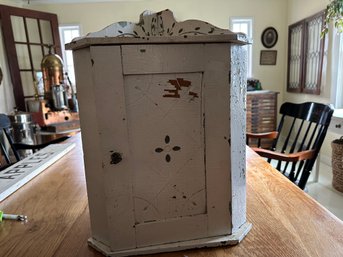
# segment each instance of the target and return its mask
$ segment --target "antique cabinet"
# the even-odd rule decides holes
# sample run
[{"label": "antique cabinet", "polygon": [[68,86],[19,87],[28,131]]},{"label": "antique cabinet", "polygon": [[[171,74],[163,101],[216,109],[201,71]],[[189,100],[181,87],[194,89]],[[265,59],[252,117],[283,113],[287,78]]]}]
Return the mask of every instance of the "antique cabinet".
[{"label": "antique cabinet", "polygon": [[69,44],[68,48],[73,50],[80,108],[82,135],[92,231],[91,245],[106,254],[112,256],[122,256],[183,249],[197,247],[237,244],[252,227],[246,220],[245,179],[245,104],[246,88],[245,51],[242,46],[246,43],[245,37],[200,21],[175,22],[171,12],[167,10],[159,13],[142,16],[139,24],[127,23],[117,23]]}]

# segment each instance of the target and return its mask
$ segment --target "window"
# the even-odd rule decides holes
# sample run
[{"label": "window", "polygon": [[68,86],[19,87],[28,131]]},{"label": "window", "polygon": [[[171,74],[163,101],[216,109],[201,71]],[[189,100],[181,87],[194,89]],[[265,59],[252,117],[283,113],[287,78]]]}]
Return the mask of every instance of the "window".
[{"label": "window", "polygon": [[32,10],[0,5],[0,12],[1,24],[4,40],[10,74],[13,86],[13,90],[16,107],[22,111],[26,110],[25,99],[33,98],[36,93],[34,86],[37,72],[41,70],[40,64],[42,59],[48,52],[48,45],[53,45],[55,53],[60,54],[60,41],[58,31],[58,26],[57,15]]},{"label": "window", "polygon": [[[252,28],[253,22],[252,18],[231,17],[230,20],[230,30],[234,32],[241,32],[246,34],[248,38],[252,41],[253,36],[252,33]],[[252,47],[251,45],[247,45],[247,57],[248,55],[247,66],[248,64],[247,71],[248,72],[247,76],[250,77],[252,76]]]},{"label": "window", "polygon": [[324,53],[324,40],[321,36],[321,32],[323,27],[324,17],[324,12],[319,13],[289,26],[288,39],[288,72],[287,91],[290,92],[314,94],[320,94],[320,90],[322,78],[322,72]]},{"label": "window", "polygon": [[333,102],[335,108],[339,109],[343,109],[343,33],[338,34],[336,30],[332,33],[333,44],[332,42],[332,66],[331,64],[332,69],[331,73],[332,79],[331,93],[332,97],[332,104]]},{"label": "window", "polygon": [[73,86],[74,92],[76,92],[75,83],[75,77],[73,59],[72,51],[70,50],[65,50],[65,47],[64,47],[66,43],[70,43],[73,39],[80,36],[80,26],[78,25],[69,25],[67,26],[60,26],[59,28],[61,41],[62,55],[64,62],[64,72],[67,72]]}]

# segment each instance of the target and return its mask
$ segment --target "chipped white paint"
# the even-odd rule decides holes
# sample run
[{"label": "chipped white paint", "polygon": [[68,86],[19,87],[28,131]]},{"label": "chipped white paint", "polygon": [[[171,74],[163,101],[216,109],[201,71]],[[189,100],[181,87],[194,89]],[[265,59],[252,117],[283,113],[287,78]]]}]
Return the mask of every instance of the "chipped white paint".
[{"label": "chipped white paint", "polygon": [[232,161],[231,166],[232,201],[232,215],[233,233],[237,229],[239,229],[240,224],[244,223],[246,218],[240,214],[246,213],[246,201],[245,197],[246,193],[246,157],[245,153],[246,141],[246,112],[245,108],[246,104],[246,86],[247,78],[246,76],[247,72],[246,67],[247,53],[245,48],[234,45],[231,48],[231,97],[230,104],[231,106],[230,111],[231,123],[231,148],[232,146],[231,157]]},{"label": "chipped white paint", "polygon": [[[221,29],[210,31],[207,23],[193,21],[181,25],[185,31],[206,29],[210,36],[187,34],[188,44],[182,44],[186,39],[161,32],[159,44],[136,44],[141,38],[128,38],[124,45],[118,38],[87,38],[87,44],[73,43],[79,99],[89,201],[92,226],[92,238],[89,243],[112,257],[163,251],[170,251],[195,247],[221,245],[221,240],[229,244],[237,244],[251,227],[246,221],[245,184],[245,142],[243,133],[245,129],[245,84],[244,55],[236,40],[224,36],[234,34]],[[169,23],[171,12],[154,14],[141,25],[145,34],[152,25],[179,28],[180,24]],[[213,36],[214,31],[221,31],[219,35]],[[228,75],[231,71],[232,85]],[[113,27],[118,31],[119,23]]]},{"label": "chipped white paint", "polygon": [[[144,247],[137,249],[131,249],[120,251],[113,251],[106,245],[105,245],[93,238],[89,239],[89,244],[93,247],[107,256],[114,256],[118,257],[123,256],[144,255],[157,253],[160,252],[169,252],[186,250],[195,247],[199,248],[206,247],[220,247],[234,245],[240,243],[250,230],[252,226],[250,223],[244,223],[237,232],[230,234],[232,235],[213,237],[204,239],[200,239],[192,240],[181,242],[177,242],[168,244],[164,244],[156,246],[150,246]],[[182,256],[187,257],[187,254]]]},{"label": "chipped white paint", "polygon": [[66,45],[66,49],[73,49],[82,48],[86,46],[97,44],[98,45],[111,43],[112,44],[127,44],[150,43],[169,43],[173,42],[177,43],[184,42],[199,42],[200,40],[203,42],[234,42],[240,44],[248,42],[247,36],[242,33],[235,33],[226,29],[221,29],[203,21],[197,20],[188,20],[181,22],[176,21],[171,11],[169,9],[156,13],[151,13],[150,11],[146,11],[141,14],[139,23],[135,23],[124,21],[114,23],[97,32],[90,33],[82,37],[76,38],[70,43]]},{"label": "chipped white paint", "polygon": [[[107,37],[132,37],[139,38],[159,36],[161,37],[172,36],[183,36],[206,35],[230,35],[239,36],[241,39],[246,40],[246,36],[240,32],[238,34],[226,29],[222,29],[205,22],[198,20],[188,20],[181,22],[176,21],[172,12],[168,9],[157,13],[154,13],[150,11],[146,11],[141,14],[140,17],[139,23],[135,23],[124,21],[114,23],[99,31],[87,34],[84,38],[94,38],[98,37],[102,38]],[[76,38],[74,41],[80,40],[82,38]]]}]

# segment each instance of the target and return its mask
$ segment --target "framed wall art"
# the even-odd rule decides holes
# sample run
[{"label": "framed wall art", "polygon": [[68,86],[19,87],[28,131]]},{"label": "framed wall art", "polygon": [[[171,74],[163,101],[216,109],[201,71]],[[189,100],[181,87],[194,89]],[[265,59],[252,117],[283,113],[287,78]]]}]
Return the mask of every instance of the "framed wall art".
[{"label": "framed wall art", "polygon": [[278,40],[278,34],[275,28],[271,27],[267,27],[262,33],[261,37],[261,41],[264,47],[269,48],[271,48],[276,45],[276,44]]},{"label": "framed wall art", "polygon": [[261,50],[260,57],[260,65],[276,65],[277,55],[277,51],[275,50]]}]

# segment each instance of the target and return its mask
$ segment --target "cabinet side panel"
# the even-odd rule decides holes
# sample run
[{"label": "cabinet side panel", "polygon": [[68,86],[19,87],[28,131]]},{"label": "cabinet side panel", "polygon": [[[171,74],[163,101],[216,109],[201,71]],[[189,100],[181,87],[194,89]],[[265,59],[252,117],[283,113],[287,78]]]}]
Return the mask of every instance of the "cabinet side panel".
[{"label": "cabinet side panel", "polygon": [[231,50],[231,101],[230,99],[231,125],[231,174],[232,202],[231,206],[232,218],[232,232],[235,232],[240,226],[246,222],[246,157],[245,153],[246,149],[246,90],[247,73],[246,66],[247,55],[244,47],[236,45],[232,45]]},{"label": "cabinet side panel", "polygon": [[231,189],[230,176],[231,158],[230,153],[231,149],[230,144],[230,122],[229,118],[230,102],[229,77],[229,68],[230,44],[206,44],[204,50],[207,54],[206,59],[206,67],[204,73],[204,99],[205,120],[206,162],[207,193],[208,209],[208,236],[214,236],[231,234],[231,217],[230,211],[231,194],[230,196]]},{"label": "cabinet side panel", "polygon": [[92,236],[105,244],[109,243],[108,225],[106,215],[106,211],[105,194],[103,185],[104,181],[103,179],[104,175],[101,163],[101,147],[99,137],[96,108],[93,79],[91,69],[91,60],[89,48],[73,51],[78,96],[80,120],[82,131],[82,143],[84,155],[86,179],[92,231]]},{"label": "cabinet side panel", "polygon": [[[106,201],[108,224],[107,230],[110,231],[110,246],[112,250],[129,249],[136,246],[135,239],[134,219],[132,193],[132,169],[130,165],[132,161],[131,154],[129,147],[128,134],[124,88],[122,69],[121,46],[91,46],[92,69],[94,82],[94,90],[96,107],[97,113],[96,122],[98,122],[98,130],[101,147],[102,166],[104,174],[105,197],[102,201]],[[118,159],[119,154],[122,159]]]}]

